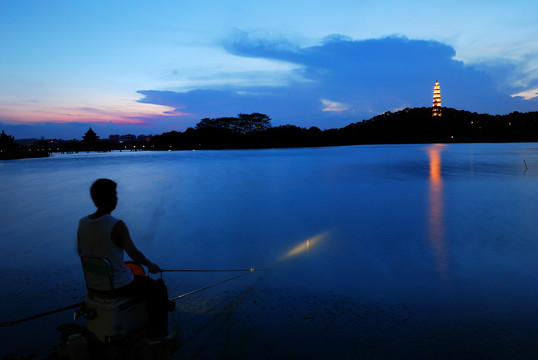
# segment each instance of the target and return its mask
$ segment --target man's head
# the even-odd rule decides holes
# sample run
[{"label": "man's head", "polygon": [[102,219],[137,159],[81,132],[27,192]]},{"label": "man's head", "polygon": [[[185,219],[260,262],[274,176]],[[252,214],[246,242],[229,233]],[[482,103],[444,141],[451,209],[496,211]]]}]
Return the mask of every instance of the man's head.
[{"label": "man's head", "polygon": [[95,206],[99,209],[111,211],[114,210],[117,204],[117,191],[116,193],[117,184],[113,181],[109,179],[97,179],[92,185],[90,189],[90,194]]}]

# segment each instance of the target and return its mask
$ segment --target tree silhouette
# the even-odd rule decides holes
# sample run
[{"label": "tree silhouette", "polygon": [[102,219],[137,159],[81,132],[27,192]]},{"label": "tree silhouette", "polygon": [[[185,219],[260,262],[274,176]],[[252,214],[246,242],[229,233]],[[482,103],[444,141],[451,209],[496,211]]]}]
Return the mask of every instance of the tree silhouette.
[{"label": "tree silhouette", "polygon": [[0,150],[5,151],[15,150],[18,148],[18,144],[14,142],[14,137],[6,134],[3,129],[0,135]]},{"label": "tree silhouette", "polygon": [[258,131],[263,131],[271,128],[270,120],[271,121],[270,117],[264,114],[258,113],[254,113],[250,114],[238,114],[238,122],[239,128],[237,132],[241,133],[246,134]]},{"label": "tree silhouette", "polygon": [[228,131],[234,134],[249,134],[258,131],[263,131],[271,128],[270,117],[264,114],[258,113],[254,113],[250,114],[239,114],[238,117],[223,117],[214,119],[206,118],[202,119],[196,126],[196,130],[202,130],[215,129]]}]

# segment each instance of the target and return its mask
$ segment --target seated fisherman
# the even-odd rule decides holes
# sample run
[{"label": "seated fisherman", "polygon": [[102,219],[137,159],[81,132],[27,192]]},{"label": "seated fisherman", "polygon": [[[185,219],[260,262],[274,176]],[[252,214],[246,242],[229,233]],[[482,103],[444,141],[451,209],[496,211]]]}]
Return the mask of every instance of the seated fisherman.
[{"label": "seated fisherman", "polygon": [[110,261],[112,273],[112,280],[116,296],[131,295],[144,297],[147,305],[148,319],[148,339],[154,340],[163,339],[168,335],[168,311],[173,309],[174,304],[169,302],[168,298],[167,289],[162,279],[155,280],[145,276],[133,275],[124,262],[124,251],[137,263],[148,267],[149,272],[154,274],[160,272],[159,266],[149,260],[136,247],[131,238],[127,227],[123,221],[114,217],[110,214],[116,207],[118,199],[116,189],[117,185],[114,181],[107,179],[98,179],[92,185],[90,189],[91,198],[97,208],[96,212],[81,219],[79,223],[77,234],[78,254],[102,257]]}]

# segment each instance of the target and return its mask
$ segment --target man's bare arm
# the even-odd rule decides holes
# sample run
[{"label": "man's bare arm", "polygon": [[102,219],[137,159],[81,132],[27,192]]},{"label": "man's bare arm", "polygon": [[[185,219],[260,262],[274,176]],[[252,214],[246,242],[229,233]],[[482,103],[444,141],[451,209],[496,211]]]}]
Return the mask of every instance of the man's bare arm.
[{"label": "man's bare arm", "polygon": [[111,234],[113,243],[117,246],[124,249],[131,259],[139,264],[147,266],[150,273],[158,273],[160,270],[159,266],[155,264],[145,257],[143,253],[137,249],[131,238],[127,227],[124,222],[120,220],[114,226]]}]

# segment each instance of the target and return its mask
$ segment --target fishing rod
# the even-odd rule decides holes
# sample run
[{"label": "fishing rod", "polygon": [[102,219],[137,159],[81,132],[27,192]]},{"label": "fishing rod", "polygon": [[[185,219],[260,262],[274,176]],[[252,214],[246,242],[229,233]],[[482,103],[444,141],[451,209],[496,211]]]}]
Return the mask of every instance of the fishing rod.
[{"label": "fishing rod", "polygon": [[254,271],[253,267],[244,274],[238,275],[221,281],[201,288],[194,290],[188,292],[178,296],[168,299],[171,301],[175,301],[180,299],[191,295],[207,289],[221,284],[230,281],[247,275]]},{"label": "fishing rod", "polygon": [[[189,292],[168,300],[174,301],[207,289],[221,284],[249,274],[254,271],[254,268],[251,268],[247,270],[181,270],[161,270],[161,272],[167,271],[172,272],[195,271],[241,271],[246,273],[239,275],[233,277]],[[34,315],[24,318],[0,324],[0,327],[8,327],[12,325],[28,321],[53,314],[85,305],[85,302],[80,302],[75,304],[74,304],[57,309]]]},{"label": "fishing rod", "polygon": [[247,272],[245,271],[253,272],[254,268],[251,267],[250,269],[161,269],[160,272],[211,272]]},{"label": "fishing rod", "polygon": [[85,304],[85,302],[78,302],[80,303],[73,304],[68,306],[38,314],[34,315],[21,319],[0,324],[0,327],[6,327],[19,323],[27,321],[46,316],[54,314],[63,311],[79,307]]}]

